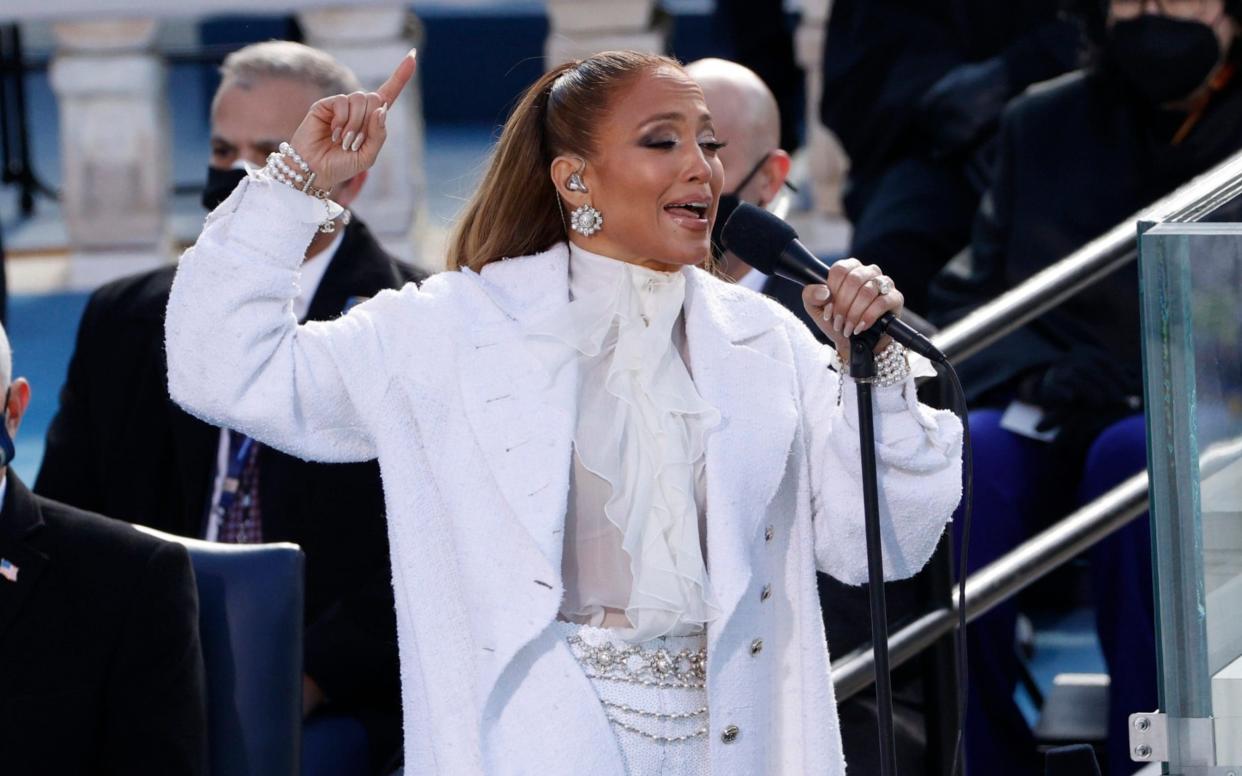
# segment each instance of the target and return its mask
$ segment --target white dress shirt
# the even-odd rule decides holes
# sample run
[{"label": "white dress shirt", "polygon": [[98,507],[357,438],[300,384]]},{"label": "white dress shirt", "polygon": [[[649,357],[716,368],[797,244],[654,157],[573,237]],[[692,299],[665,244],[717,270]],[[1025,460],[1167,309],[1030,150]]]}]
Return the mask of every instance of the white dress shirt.
[{"label": "white dress shirt", "polygon": [[756,269],[752,268],[738,280],[737,284],[761,294],[769,276]]}]

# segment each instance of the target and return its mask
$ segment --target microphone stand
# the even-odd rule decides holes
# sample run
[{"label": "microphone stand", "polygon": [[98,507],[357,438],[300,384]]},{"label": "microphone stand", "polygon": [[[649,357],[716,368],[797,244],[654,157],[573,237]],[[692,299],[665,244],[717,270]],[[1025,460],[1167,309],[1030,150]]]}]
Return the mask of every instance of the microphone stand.
[{"label": "microphone stand", "polygon": [[876,373],[874,349],[882,334],[875,326],[850,338],[850,376],[855,379],[857,397],[867,557],[868,563],[871,625],[875,672],[876,704],[879,739],[880,776],[897,776],[893,722],[892,696],[881,533],[880,524],[872,388]]}]

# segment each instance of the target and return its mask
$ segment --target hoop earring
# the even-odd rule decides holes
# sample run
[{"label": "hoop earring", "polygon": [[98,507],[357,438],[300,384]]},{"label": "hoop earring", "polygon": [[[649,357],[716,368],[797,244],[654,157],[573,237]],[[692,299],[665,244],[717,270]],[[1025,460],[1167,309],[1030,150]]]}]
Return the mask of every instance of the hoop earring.
[{"label": "hoop earring", "polygon": [[573,230],[585,237],[589,237],[601,230],[603,225],[603,217],[601,212],[588,204],[583,204],[571,212],[570,225]]}]

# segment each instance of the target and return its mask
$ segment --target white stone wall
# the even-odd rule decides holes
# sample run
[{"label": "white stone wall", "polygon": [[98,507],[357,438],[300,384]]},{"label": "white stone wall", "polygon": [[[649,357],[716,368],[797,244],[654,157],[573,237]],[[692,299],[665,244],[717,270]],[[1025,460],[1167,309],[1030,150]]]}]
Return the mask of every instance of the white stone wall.
[{"label": "white stone wall", "polygon": [[51,83],[60,107],[62,174],[62,210],[72,249],[70,285],[89,287],[114,272],[100,276],[93,260],[105,255],[118,273],[157,265],[171,250],[167,217],[171,161],[170,124],[165,96],[165,68],[162,59],[151,51],[157,22],[146,20],[58,23],[54,27],[58,48],[50,70]]},{"label": "white stone wall", "polygon": [[653,0],[546,0],[550,30],[545,52],[547,67],[571,60],[584,58],[600,51],[620,49],[631,49],[662,54],[666,48],[664,34],[651,26],[656,4]]},{"label": "white stone wall", "polygon": [[[154,44],[164,25],[184,27],[197,16],[254,10],[253,3],[236,0],[6,0],[0,4],[0,19],[49,22],[56,46],[50,76],[60,108],[63,212],[72,260],[70,285],[89,286],[110,276],[173,259],[167,203],[171,193],[171,154],[165,65]],[[263,5],[263,13],[296,11],[310,44],[324,49],[355,70],[366,88],[376,88],[413,44],[417,25],[405,2],[395,0],[291,0]],[[421,98],[416,78],[388,120],[390,139],[354,208],[394,253],[418,260],[413,236],[425,207],[424,132]],[[654,25],[657,0],[545,0],[550,26],[545,52],[548,65],[608,49],[629,48],[658,52],[666,50],[665,32]],[[834,137],[817,121],[825,22],[832,0],[802,0],[802,23],[796,35],[796,53],[807,74],[808,148],[805,155],[813,185],[814,210],[824,222],[840,221],[840,195],[848,163]]]}]

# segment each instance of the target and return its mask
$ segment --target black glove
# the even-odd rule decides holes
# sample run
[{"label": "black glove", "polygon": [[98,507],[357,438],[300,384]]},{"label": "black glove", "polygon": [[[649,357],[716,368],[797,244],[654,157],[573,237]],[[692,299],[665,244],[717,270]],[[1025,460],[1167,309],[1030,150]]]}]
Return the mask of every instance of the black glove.
[{"label": "black glove", "polygon": [[924,93],[919,102],[918,121],[924,132],[931,140],[931,150],[934,158],[943,158],[968,149],[996,126],[1001,113],[1014,92],[1007,63],[1000,56],[979,62],[959,65],[944,75]]},{"label": "black glove", "polygon": [[1059,428],[1056,444],[1077,455],[1084,454],[1088,445],[1108,426],[1143,409],[1141,365],[1122,362],[1110,353],[1094,347],[1082,346],[1071,350],[1067,356],[1027,382],[1027,400],[1043,408],[1045,414],[1037,427],[1038,431],[1044,432]]}]

